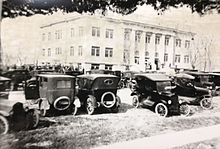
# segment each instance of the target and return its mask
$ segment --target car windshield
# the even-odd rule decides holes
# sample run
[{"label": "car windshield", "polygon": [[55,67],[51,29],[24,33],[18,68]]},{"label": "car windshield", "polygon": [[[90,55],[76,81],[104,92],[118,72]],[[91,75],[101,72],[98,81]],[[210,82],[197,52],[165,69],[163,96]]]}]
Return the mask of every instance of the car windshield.
[{"label": "car windshield", "polygon": [[160,81],[162,82],[158,82],[156,83],[158,92],[169,91],[171,90],[171,82],[169,81]]}]

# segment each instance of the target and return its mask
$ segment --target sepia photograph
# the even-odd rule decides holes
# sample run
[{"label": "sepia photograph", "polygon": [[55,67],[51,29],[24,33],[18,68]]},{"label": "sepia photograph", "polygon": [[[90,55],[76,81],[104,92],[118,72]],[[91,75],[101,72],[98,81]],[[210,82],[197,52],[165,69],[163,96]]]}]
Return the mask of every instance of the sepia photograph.
[{"label": "sepia photograph", "polygon": [[132,148],[143,149],[220,149],[220,0],[0,0],[0,149],[115,149]]}]

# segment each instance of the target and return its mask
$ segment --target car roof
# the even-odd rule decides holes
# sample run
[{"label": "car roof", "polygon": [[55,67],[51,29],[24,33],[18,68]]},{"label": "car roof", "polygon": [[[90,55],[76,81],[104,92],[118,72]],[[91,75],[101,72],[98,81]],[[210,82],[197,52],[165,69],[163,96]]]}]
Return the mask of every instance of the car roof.
[{"label": "car roof", "polygon": [[9,78],[0,76],[0,81],[10,81],[12,79]]},{"label": "car roof", "polygon": [[195,77],[189,74],[183,73],[182,73],[175,74],[175,77],[180,78],[191,79],[191,80],[195,79]]},{"label": "car roof", "polygon": [[112,77],[119,78],[117,76],[108,74],[86,74],[77,76],[79,78],[86,78],[90,80],[93,80],[99,77]]},{"label": "car roof", "polygon": [[209,75],[209,73],[204,72],[200,72],[188,71],[183,72],[188,74],[195,75]]},{"label": "car roof", "polygon": [[73,76],[62,74],[38,74],[40,75],[36,75],[40,77],[51,78],[60,78],[58,77],[67,78],[76,78]]},{"label": "car roof", "polygon": [[220,76],[220,73],[209,73],[209,75],[211,75]]},{"label": "car roof", "polygon": [[145,77],[153,81],[171,81],[171,80],[167,75],[155,73],[144,73],[142,74],[135,74],[136,77],[140,76],[141,77]]}]

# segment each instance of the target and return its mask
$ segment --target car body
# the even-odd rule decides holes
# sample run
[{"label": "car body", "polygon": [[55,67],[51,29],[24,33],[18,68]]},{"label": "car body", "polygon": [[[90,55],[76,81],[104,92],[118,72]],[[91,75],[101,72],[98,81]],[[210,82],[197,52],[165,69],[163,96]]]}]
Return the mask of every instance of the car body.
[{"label": "car body", "polygon": [[209,73],[210,78],[210,82],[213,82],[215,85],[215,95],[219,96],[220,94],[220,73]]},{"label": "car body", "polygon": [[31,99],[30,98],[31,93],[36,94],[31,98],[38,99],[39,104],[39,108],[42,113],[43,116],[45,116],[48,110],[53,110],[62,112],[65,111],[69,111],[73,113],[74,114],[76,114],[77,110],[77,108],[81,106],[80,105],[79,99],[76,98],[75,81],[75,77],[67,75],[57,74],[42,74],[35,77],[37,78],[30,81],[29,81],[25,88],[25,95],[27,99]]},{"label": "car body", "polygon": [[76,95],[80,98],[81,104],[85,107],[88,114],[93,114],[100,108],[112,111],[113,112],[118,112],[118,109],[120,105],[120,100],[118,96],[116,95],[117,93],[117,88],[119,80],[119,77],[113,75],[103,74],[87,74],[83,75],[79,75],[77,78],[78,90],[78,94]]},{"label": "car body", "polygon": [[10,85],[11,79],[4,77],[0,76],[0,98],[3,99],[8,99],[8,97],[10,89]]},{"label": "car body", "polygon": [[17,90],[19,86],[20,87],[23,87],[23,81],[25,81],[31,78],[30,74],[29,74],[28,70],[22,69],[13,69],[15,70],[10,70],[2,73],[2,77],[3,76],[11,79],[11,84],[12,90]]},{"label": "car body", "polygon": [[174,90],[172,91],[179,95],[180,98],[185,98],[183,99],[187,100],[188,104],[195,105],[199,105],[203,108],[206,109],[210,109],[212,106],[212,99],[211,90],[204,88],[195,86],[195,77],[191,75],[183,73],[178,73],[180,74],[176,74],[174,78],[175,86]]},{"label": "car body", "polygon": [[136,74],[134,75],[136,83],[135,87],[131,94],[132,98],[132,102],[133,106],[137,108],[138,107],[140,106],[145,107],[149,107],[154,109],[155,113],[165,117],[169,114],[174,113],[181,113],[180,109],[180,105],[178,97],[176,94],[171,92],[171,79],[167,76],[163,74],[153,73],[144,73],[142,74]]}]

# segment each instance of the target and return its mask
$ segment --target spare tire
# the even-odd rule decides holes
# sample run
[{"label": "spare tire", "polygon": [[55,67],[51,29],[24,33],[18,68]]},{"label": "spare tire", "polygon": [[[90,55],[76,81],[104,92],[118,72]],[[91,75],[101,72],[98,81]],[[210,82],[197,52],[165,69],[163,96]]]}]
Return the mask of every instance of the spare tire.
[{"label": "spare tire", "polygon": [[116,99],[115,95],[111,92],[106,92],[102,95],[101,100],[101,102],[104,107],[107,108],[111,108],[115,105],[116,101]]}]

